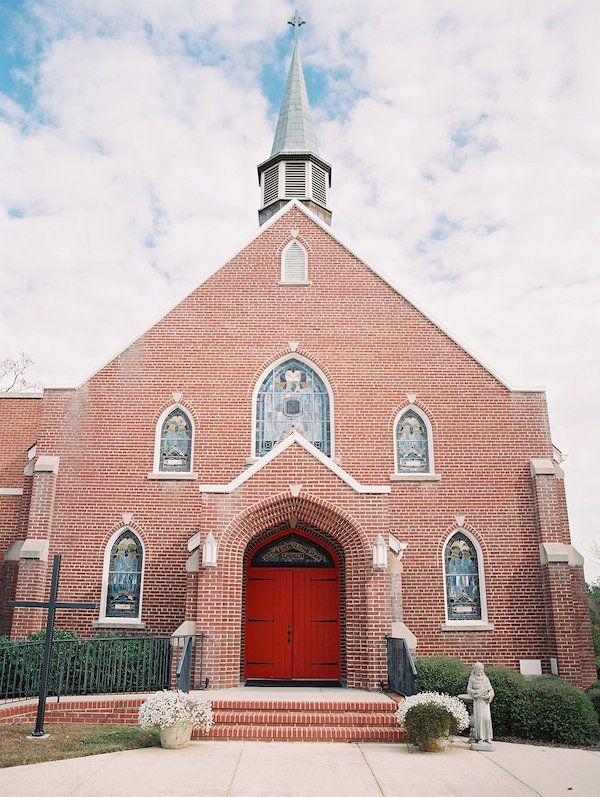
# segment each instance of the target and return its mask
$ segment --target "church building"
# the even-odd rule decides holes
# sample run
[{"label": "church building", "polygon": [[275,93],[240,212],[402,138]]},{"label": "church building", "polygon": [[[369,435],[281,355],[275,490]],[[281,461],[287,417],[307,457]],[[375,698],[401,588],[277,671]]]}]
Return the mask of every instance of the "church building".
[{"label": "church building", "polygon": [[348,686],[374,690],[387,681],[386,637],[401,637],[416,656],[446,655],[510,666],[527,674],[556,673],[583,688],[596,678],[581,556],[571,544],[560,456],[552,443],[544,392],[512,388],[336,237],[332,224],[332,167],[319,153],[300,57],[296,15],[292,56],[271,153],[258,167],[260,198],[257,235],[151,328],[78,387],[33,394],[3,394],[0,402],[0,632],[19,640],[42,628],[42,610],[10,608],[7,599],[41,599],[48,594],[53,553],[62,553],[61,591],[65,600],[98,602],[98,611],[58,612],[57,624],[87,638],[107,631],[128,634],[206,633],[205,672],[212,687],[234,687],[247,679],[340,681]]}]

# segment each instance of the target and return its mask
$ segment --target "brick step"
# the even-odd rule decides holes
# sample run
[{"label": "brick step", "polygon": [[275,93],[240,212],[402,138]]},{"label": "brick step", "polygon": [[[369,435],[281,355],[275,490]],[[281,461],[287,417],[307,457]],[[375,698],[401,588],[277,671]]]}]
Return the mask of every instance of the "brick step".
[{"label": "brick step", "polygon": [[216,699],[210,700],[213,710],[260,711],[330,712],[337,713],[370,713],[374,712],[389,713],[395,712],[398,707],[397,703],[391,700],[387,701],[360,702],[356,701],[348,702],[320,701],[289,701],[255,700],[246,701],[229,699],[225,700]]},{"label": "brick step", "polygon": [[365,726],[394,727],[397,723],[394,714],[389,712],[363,712],[329,711],[317,712],[277,710],[269,711],[247,710],[238,709],[218,709],[214,711],[214,720],[215,724],[233,725],[237,724],[252,725],[273,725],[318,726],[322,725],[331,726]]},{"label": "brick step", "polygon": [[241,739],[252,740],[320,741],[371,742],[400,742],[405,738],[403,729],[396,727],[351,726],[331,726],[283,725],[279,726],[273,725],[215,724],[204,738],[226,740],[237,740]]}]

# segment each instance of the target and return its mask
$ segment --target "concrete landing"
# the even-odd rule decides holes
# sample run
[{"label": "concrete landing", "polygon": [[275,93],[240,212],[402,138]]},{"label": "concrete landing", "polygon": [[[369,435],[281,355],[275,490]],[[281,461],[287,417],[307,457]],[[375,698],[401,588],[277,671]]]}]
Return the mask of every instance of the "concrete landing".
[{"label": "concrete landing", "polygon": [[300,701],[305,702],[348,703],[358,702],[366,703],[395,701],[385,693],[354,689],[323,687],[238,687],[226,689],[195,691],[192,694],[206,700],[249,702],[255,701],[292,702]]}]

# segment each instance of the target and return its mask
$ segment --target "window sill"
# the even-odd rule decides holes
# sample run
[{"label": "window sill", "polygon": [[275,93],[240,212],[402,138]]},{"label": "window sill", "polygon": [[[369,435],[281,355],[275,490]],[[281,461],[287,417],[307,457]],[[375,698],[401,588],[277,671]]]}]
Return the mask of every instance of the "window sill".
[{"label": "window sill", "polygon": [[494,631],[494,624],[486,622],[472,622],[464,621],[466,622],[447,623],[443,623],[440,627],[443,632],[464,631]]},{"label": "window sill", "polygon": [[119,622],[115,622],[109,619],[104,620],[96,620],[92,621],[92,625],[94,628],[107,629],[145,629],[147,624],[134,620],[123,620]]},{"label": "window sill", "polygon": [[441,481],[442,477],[441,474],[431,473],[394,473],[389,476],[390,481],[397,481],[404,482],[402,481],[423,482],[434,482]]},{"label": "window sill", "polygon": [[152,472],[147,474],[147,478],[150,480],[182,480],[184,481],[197,480],[197,473],[175,472]]},{"label": "window sill", "polygon": [[311,281],[291,282],[280,281],[277,285],[284,287],[302,287],[311,286]]}]

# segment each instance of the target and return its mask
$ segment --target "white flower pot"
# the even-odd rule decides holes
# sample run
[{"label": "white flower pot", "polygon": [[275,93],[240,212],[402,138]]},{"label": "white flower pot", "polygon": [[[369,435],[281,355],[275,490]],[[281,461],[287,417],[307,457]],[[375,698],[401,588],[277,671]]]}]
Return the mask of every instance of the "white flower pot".
[{"label": "white flower pot", "polygon": [[186,747],[190,744],[193,727],[193,723],[178,723],[164,728],[160,728],[160,739],[162,747],[168,749],[178,749]]},{"label": "white flower pot", "polygon": [[450,741],[450,735],[444,735],[446,736],[439,737],[424,744],[420,745],[420,749],[425,752],[442,752],[446,750]]}]

